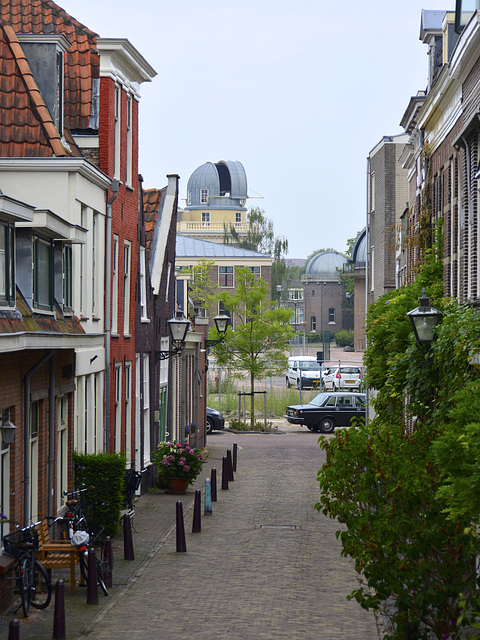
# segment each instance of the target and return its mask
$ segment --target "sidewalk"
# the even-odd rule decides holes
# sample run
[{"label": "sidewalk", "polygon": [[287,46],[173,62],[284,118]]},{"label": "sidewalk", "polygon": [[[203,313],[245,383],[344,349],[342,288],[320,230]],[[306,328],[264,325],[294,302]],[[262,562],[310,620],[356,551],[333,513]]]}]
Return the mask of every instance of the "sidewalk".
[{"label": "sidewalk", "polygon": [[[337,524],[315,511],[313,506],[318,498],[317,471],[322,461],[316,435],[309,432],[269,435],[211,434],[208,446],[210,454],[202,475],[184,496],[167,495],[162,492],[152,492],[141,497],[136,504],[134,540],[135,562],[124,561],[122,536],[115,540],[114,587],[107,599],[99,594],[99,606],[86,605],[85,589],[78,589],[74,597],[65,589],[67,640],[85,638],[125,640],[133,638],[160,638],[164,640],[177,640],[195,636],[197,640],[223,639],[236,640],[318,640],[371,640],[378,637],[374,616],[345,598],[358,584],[352,563],[340,555],[340,544],[335,537]],[[195,488],[201,489],[213,465],[218,473],[218,501],[213,503],[213,515],[202,517],[202,532],[191,534]],[[21,638],[52,639],[53,603],[47,612],[36,612],[27,620],[21,619]],[[239,445],[238,469],[228,491],[221,491],[221,460],[234,443]],[[175,504],[180,499],[183,504],[187,553],[176,553],[175,524]],[[8,638],[8,620],[1,619],[0,637]]]}]

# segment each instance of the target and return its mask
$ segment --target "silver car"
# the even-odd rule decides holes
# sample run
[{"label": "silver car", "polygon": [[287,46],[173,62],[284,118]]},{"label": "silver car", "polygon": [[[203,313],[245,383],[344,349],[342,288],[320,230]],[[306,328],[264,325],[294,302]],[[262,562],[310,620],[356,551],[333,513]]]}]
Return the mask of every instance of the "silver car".
[{"label": "silver car", "polygon": [[331,368],[329,372],[323,377],[324,388],[327,390],[337,391],[356,390],[361,391],[362,387],[362,369],[357,366],[341,366],[339,367]]}]

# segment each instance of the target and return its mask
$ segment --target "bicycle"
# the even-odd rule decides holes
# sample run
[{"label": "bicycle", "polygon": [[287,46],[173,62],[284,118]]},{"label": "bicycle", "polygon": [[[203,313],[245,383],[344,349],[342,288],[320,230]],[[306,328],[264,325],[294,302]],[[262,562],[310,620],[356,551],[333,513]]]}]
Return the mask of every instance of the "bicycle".
[{"label": "bicycle", "polygon": [[21,603],[14,613],[16,613],[21,606],[25,617],[29,616],[31,606],[38,609],[46,609],[51,602],[52,586],[47,571],[37,559],[35,553],[38,548],[38,533],[35,528],[35,524],[22,529],[18,528],[11,533],[2,537],[5,552],[16,558],[15,577],[18,591],[21,598]]}]

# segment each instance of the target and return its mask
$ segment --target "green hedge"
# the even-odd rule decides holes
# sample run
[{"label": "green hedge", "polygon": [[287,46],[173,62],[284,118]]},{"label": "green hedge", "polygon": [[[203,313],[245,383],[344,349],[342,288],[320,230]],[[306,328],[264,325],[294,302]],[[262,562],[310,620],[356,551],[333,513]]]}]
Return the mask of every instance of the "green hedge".
[{"label": "green hedge", "polygon": [[123,502],[123,494],[125,463],[125,458],[117,454],[81,454],[74,452],[74,475],[76,488],[93,487],[84,493],[86,502],[85,511],[89,530],[98,533],[104,527],[103,535],[114,536],[119,529],[120,513]]},{"label": "green hedge", "polygon": [[340,330],[335,333],[335,341],[336,345],[340,347],[353,346],[354,342],[354,334],[353,330]]}]

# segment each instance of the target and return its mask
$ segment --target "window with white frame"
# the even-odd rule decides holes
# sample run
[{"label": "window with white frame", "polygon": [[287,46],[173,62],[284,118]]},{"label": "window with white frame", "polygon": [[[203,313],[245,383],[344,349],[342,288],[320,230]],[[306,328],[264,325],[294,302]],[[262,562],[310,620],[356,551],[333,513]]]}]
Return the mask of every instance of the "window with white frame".
[{"label": "window with white frame", "polygon": [[62,275],[63,279],[63,304],[64,310],[71,310],[73,305],[72,274],[72,246],[66,243],[63,247],[63,253],[62,257],[63,265],[63,271]]},{"label": "window with white frame", "polygon": [[219,266],[219,287],[233,287],[234,283],[233,276],[233,266]]},{"label": "window with white frame", "polygon": [[[79,306],[81,315],[85,314],[84,292],[85,284],[85,255],[86,253],[85,244],[81,243],[79,247],[79,263],[80,268],[79,277]],[[87,215],[86,207],[82,206],[80,218],[82,227],[87,229],[87,223],[86,219]]]},{"label": "window with white frame", "polygon": [[7,518],[3,519],[0,519],[0,549],[3,546],[2,542],[3,538],[10,530],[10,523],[8,522],[10,515],[10,445],[3,445],[1,437],[0,438],[0,512]]},{"label": "window with white frame", "polygon": [[30,451],[30,484],[29,507],[29,514],[30,516],[28,524],[38,521],[38,483],[39,469],[38,465],[39,451],[40,410],[40,402],[32,402],[30,409],[30,437],[29,441]]},{"label": "window with white frame", "polygon": [[143,463],[146,467],[150,462],[151,449],[150,426],[150,387],[149,382],[150,378],[149,363],[149,354],[143,354],[143,420],[144,452],[143,450],[144,458]]},{"label": "window with white frame", "polygon": [[114,451],[118,453],[122,450],[121,431],[122,400],[122,364],[115,364],[114,389],[114,430],[113,435]]},{"label": "window with white frame", "polygon": [[316,332],[316,316],[312,316],[310,322],[310,331],[312,332]]},{"label": "window with white frame", "polygon": [[126,184],[132,187],[133,171],[133,99],[131,95],[128,95],[127,100],[127,112],[126,116],[127,120],[126,154]]},{"label": "window with white frame", "polygon": [[125,437],[124,450],[127,463],[131,461],[131,446],[132,424],[131,387],[132,389],[132,362],[126,362],[125,365]]},{"label": "window with white frame", "polygon": [[192,194],[191,190],[188,190],[187,193],[187,205],[191,205],[192,195]]},{"label": "window with white frame", "polygon": [[203,204],[208,204],[209,190],[207,189],[201,189],[200,192],[200,203]]},{"label": "window with white frame", "polygon": [[5,306],[15,306],[15,259],[14,226],[0,222],[0,305]]},{"label": "window with white frame", "polygon": [[201,215],[202,226],[209,226],[210,224],[210,212],[202,212]]},{"label": "window with white frame", "polygon": [[304,293],[302,288],[290,288],[288,291],[289,300],[295,300],[299,301],[304,299]]},{"label": "window with white frame", "polygon": [[118,330],[118,269],[119,247],[119,239],[117,235],[114,235],[113,242],[112,269],[112,305],[111,330],[113,334],[117,334]]},{"label": "window with white frame", "polygon": [[258,280],[260,277],[260,268],[259,266],[255,266],[253,267],[249,267],[250,271],[255,275],[255,280]]},{"label": "window with white frame", "polygon": [[120,180],[121,136],[121,98],[122,90],[120,86],[116,84],[115,91],[115,110],[114,115],[115,119],[114,128],[114,177]]},{"label": "window with white frame", "polygon": [[147,301],[146,270],[146,251],[145,247],[141,246],[139,248],[139,291],[141,314],[141,322],[149,322],[148,314]]},{"label": "window with white frame", "polygon": [[328,320],[329,324],[335,324],[336,322],[336,312],[335,308],[331,307],[330,307],[328,311]]},{"label": "window with white frame", "polygon": [[98,306],[97,299],[98,296],[97,289],[99,278],[98,279],[97,266],[98,258],[97,254],[98,250],[98,240],[97,236],[98,230],[98,215],[94,214],[92,218],[92,233],[91,237],[92,253],[91,283],[92,309],[92,316],[98,315],[97,306]]},{"label": "window with white frame", "polygon": [[53,242],[38,236],[34,236],[33,243],[33,297],[34,305],[37,309],[50,311],[53,310],[54,298],[54,251]]},{"label": "window with white frame", "polygon": [[68,403],[69,395],[63,395],[58,398],[57,405],[57,492],[57,510],[59,510],[64,506],[66,498],[62,492],[68,490]]},{"label": "window with white frame", "polygon": [[242,213],[240,212],[236,212],[235,215],[235,220],[236,224],[238,224],[242,223]]},{"label": "window with white frame", "polygon": [[124,285],[123,292],[124,314],[124,335],[129,335],[130,309],[130,299],[131,277],[131,242],[125,240],[124,245]]}]

